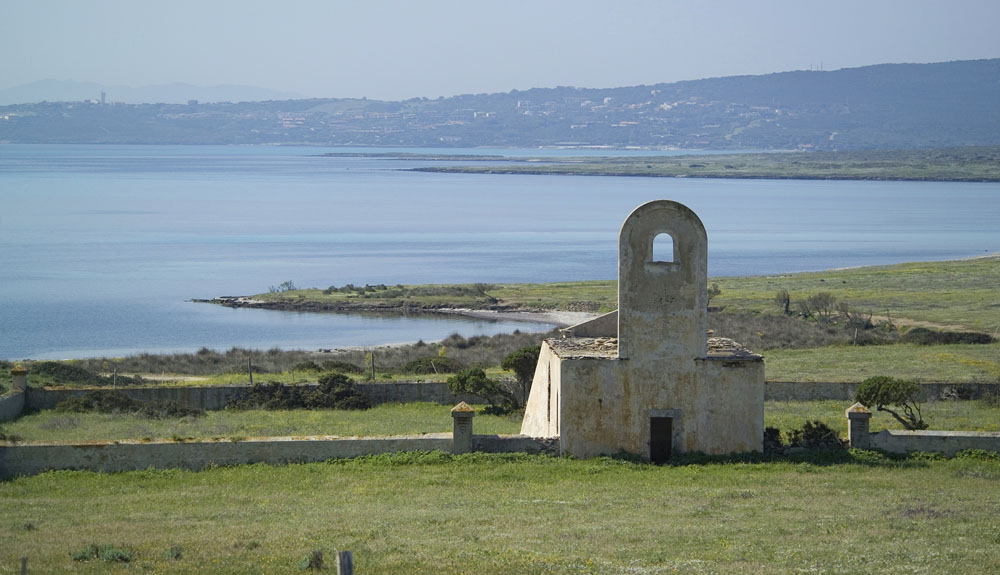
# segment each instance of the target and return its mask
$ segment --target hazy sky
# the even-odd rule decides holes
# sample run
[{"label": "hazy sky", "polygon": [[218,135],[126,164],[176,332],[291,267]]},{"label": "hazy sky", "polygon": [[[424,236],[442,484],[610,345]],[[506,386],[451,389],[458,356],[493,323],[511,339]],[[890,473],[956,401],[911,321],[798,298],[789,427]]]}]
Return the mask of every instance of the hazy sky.
[{"label": "hazy sky", "polygon": [[610,87],[742,74],[757,74],[822,67],[826,70],[890,62],[927,62],[1000,57],[1000,0],[751,0],[573,1],[296,0],[266,1],[243,0],[0,0],[0,89],[49,78],[135,86],[179,82],[201,85],[242,84],[294,92],[310,97],[359,97],[399,99],[558,86]]}]

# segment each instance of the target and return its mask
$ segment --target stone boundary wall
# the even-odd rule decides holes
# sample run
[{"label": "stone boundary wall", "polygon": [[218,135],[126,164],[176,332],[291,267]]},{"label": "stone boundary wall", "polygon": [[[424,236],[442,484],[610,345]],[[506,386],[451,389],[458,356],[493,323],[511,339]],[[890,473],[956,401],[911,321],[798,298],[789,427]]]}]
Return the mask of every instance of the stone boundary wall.
[{"label": "stone boundary wall", "polygon": [[949,456],[955,456],[959,451],[974,449],[1000,452],[1000,432],[940,431],[921,430],[921,431],[883,430],[878,433],[873,433],[869,435],[870,448],[898,454],[905,454],[911,452],[932,452],[939,453]]},{"label": "stone boundary wall", "polygon": [[[460,402],[478,403],[482,400],[474,396],[451,394],[445,382],[387,382],[387,383],[358,383],[357,388],[375,404],[389,403],[428,402],[450,405]],[[115,389],[132,398],[143,401],[172,400],[182,404],[209,410],[222,409],[233,396],[247,389],[246,385],[231,386],[181,387],[120,387]],[[839,400],[852,402],[859,383],[831,382],[773,382],[765,382],[765,400],[778,401]],[[924,401],[950,398],[974,399],[1000,394],[1000,383],[957,384],[937,383],[921,384]],[[82,396],[85,392],[95,388],[57,389],[29,387],[23,402],[26,409],[51,409],[65,399]],[[0,403],[0,422],[4,421],[5,403]]]},{"label": "stone boundary wall", "polygon": [[[479,403],[482,399],[466,394],[453,395],[445,382],[388,382],[384,383],[358,383],[357,388],[375,404],[390,403],[427,402],[450,405],[460,402]],[[114,389],[129,397],[141,401],[172,400],[182,404],[207,410],[223,410],[230,399],[248,389],[247,385],[230,386],[180,387],[119,387]],[[25,401],[25,409],[53,409],[58,403],[73,397],[78,397],[94,389],[111,389],[106,387],[95,388],[54,389],[29,387]]]},{"label": "stone boundary wall", "polygon": [[[839,400],[853,402],[860,383],[846,382],[787,382],[765,381],[765,400],[782,401]],[[922,383],[920,401],[930,401],[952,399],[977,399],[1000,395],[1000,383]]]},{"label": "stone boundary wall", "polygon": [[23,392],[13,392],[0,396],[0,423],[15,419],[20,416],[24,408],[26,394]]},{"label": "stone boundary wall", "polygon": [[[110,473],[151,468],[201,470],[209,467],[259,463],[275,465],[357,457],[367,455],[411,451],[452,451],[453,444],[451,432],[413,436],[372,437],[358,438],[310,437],[259,438],[240,441],[209,441],[187,442],[154,441],[92,442],[77,444],[13,444],[0,442],[0,478],[10,478],[35,474],[51,470],[85,470]],[[521,436],[473,435],[474,450],[494,453],[517,452],[558,454],[558,443]]]}]

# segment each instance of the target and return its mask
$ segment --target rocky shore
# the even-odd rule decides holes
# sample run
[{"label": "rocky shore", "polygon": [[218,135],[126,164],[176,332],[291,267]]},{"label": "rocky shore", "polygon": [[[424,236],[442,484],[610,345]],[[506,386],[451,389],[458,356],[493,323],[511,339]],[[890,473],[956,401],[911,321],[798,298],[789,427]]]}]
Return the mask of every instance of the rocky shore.
[{"label": "rocky shore", "polygon": [[598,314],[586,312],[528,309],[512,306],[497,305],[486,309],[472,309],[411,303],[383,302],[379,303],[298,301],[294,300],[273,301],[256,299],[244,296],[221,296],[210,299],[194,299],[190,301],[201,303],[208,303],[233,308],[244,308],[317,313],[369,313],[403,315],[422,314],[441,314],[460,315],[480,319],[500,321],[518,321],[549,324],[555,327],[567,327],[593,318]]}]

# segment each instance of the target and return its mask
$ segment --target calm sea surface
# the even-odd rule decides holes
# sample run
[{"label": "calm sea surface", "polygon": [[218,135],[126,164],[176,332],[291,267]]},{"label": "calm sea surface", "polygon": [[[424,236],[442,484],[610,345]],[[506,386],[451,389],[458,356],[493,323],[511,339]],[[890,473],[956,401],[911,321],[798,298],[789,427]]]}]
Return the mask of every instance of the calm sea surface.
[{"label": "calm sea surface", "polygon": [[[617,231],[628,213],[641,203],[662,197],[683,202],[698,213],[708,229],[711,275],[751,275],[974,256],[1000,251],[1000,184],[725,180],[430,174],[399,171],[431,161],[318,157],[328,149],[279,147],[114,146],[5,146],[0,149],[0,358],[61,358],[232,347],[323,348],[440,339],[455,331],[467,335],[540,327],[459,319],[378,317],[226,309],[187,301],[196,298],[257,293],[289,279],[301,287],[372,283],[527,282],[616,278]],[[476,150],[480,153],[583,155],[578,151]],[[471,153],[467,150],[432,150],[437,153]]]}]

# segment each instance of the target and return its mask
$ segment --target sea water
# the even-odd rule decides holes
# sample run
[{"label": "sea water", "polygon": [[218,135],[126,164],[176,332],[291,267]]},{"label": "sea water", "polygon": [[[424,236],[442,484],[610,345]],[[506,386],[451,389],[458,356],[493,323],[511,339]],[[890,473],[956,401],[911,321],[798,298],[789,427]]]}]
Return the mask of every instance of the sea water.
[{"label": "sea water", "polygon": [[[683,202],[700,214],[709,235],[709,273],[718,276],[758,275],[910,261],[961,258],[1000,251],[1000,183],[749,180],[440,174],[404,171],[436,161],[320,156],[350,150],[290,147],[2,145],[0,153],[0,358],[61,358],[232,347],[330,348],[440,339],[454,332],[466,335],[546,328],[542,325],[452,318],[317,314],[222,308],[190,299],[258,293],[288,280],[301,287],[372,283],[541,282],[616,278],[617,233],[628,212],[646,201],[665,198]],[[424,150],[435,153],[527,155],[525,150]],[[573,151],[532,150],[530,155],[576,155]]]}]

